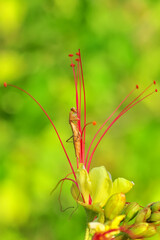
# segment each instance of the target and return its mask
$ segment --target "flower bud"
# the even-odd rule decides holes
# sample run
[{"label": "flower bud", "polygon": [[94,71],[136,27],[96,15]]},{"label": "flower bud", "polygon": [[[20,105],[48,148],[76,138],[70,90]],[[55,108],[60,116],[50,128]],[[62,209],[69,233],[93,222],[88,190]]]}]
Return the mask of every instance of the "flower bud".
[{"label": "flower bud", "polygon": [[155,222],[160,221],[160,211],[155,211],[157,212],[153,212],[148,220],[148,221],[153,222]]},{"label": "flower bud", "polygon": [[134,239],[137,238],[141,238],[143,237],[145,233],[148,228],[148,225],[150,224],[146,223],[139,223],[137,224],[136,224],[130,228],[130,237]]},{"label": "flower bud", "polygon": [[150,237],[154,236],[157,232],[156,228],[157,227],[152,224],[149,224],[148,228],[147,228],[146,232],[145,232],[143,237],[147,238]]},{"label": "flower bud", "polygon": [[145,222],[151,215],[151,209],[149,207],[145,207],[147,208],[144,208],[138,212],[137,217],[136,215],[135,223]]},{"label": "flower bud", "polygon": [[131,202],[131,204],[130,202],[126,208],[125,207],[124,213],[126,216],[124,221],[127,222],[131,220],[135,217],[138,212],[140,208],[139,204],[135,202]]},{"label": "flower bud", "polygon": [[106,204],[104,209],[104,213],[106,218],[111,220],[121,213],[122,209],[123,210],[126,200],[125,194],[121,193],[116,193],[118,194],[113,194],[109,199]]},{"label": "flower bud", "polygon": [[150,207],[152,212],[159,211],[160,211],[160,201],[152,203],[152,205]]}]

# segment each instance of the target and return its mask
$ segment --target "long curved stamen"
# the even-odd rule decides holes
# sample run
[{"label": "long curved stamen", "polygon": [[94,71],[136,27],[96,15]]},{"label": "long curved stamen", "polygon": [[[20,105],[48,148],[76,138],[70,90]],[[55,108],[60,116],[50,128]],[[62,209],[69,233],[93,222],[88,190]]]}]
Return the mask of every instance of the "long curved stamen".
[{"label": "long curved stamen", "polygon": [[95,126],[96,125],[96,121],[92,121],[94,122],[90,122],[86,124],[83,128],[81,134],[81,138],[83,135],[84,131],[87,126],[92,124],[93,125]]},{"label": "long curved stamen", "polygon": [[[89,145],[88,151],[86,156],[85,167],[87,164],[87,162],[90,150],[95,139],[98,134],[103,127],[110,119],[114,114],[120,107],[124,102],[135,90],[136,89],[139,89],[139,87],[140,86],[136,85],[136,88],[133,89],[124,99],[114,111],[106,120],[102,125],[95,135],[91,142],[90,147]],[[124,108],[121,112],[122,113],[124,111],[133,103],[148,90],[154,83],[155,86],[156,82],[157,81],[153,81],[153,83],[152,83],[143,90],[139,95]]]},{"label": "long curved stamen", "polygon": [[136,89],[138,89],[137,85],[122,101],[118,106],[113,112],[106,120],[101,126],[97,132],[96,133],[92,140],[87,152],[85,164],[86,167],[87,163],[87,162],[90,150],[96,137],[101,130],[104,126],[116,112],[120,107],[128,98]]},{"label": "long curved stamen", "polygon": [[[60,180],[52,190],[50,194],[52,194],[57,188],[62,181],[62,183],[66,180],[71,181],[76,184],[77,188],[79,189],[77,182],[70,178],[65,177],[65,178],[60,179]],[[69,173],[67,176],[70,175]]]},{"label": "long curved stamen", "polygon": [[72,59],[73,55],[74,54],[69,54],[70,59],[71,57],[71,62],[70,66],[72,67],[75,84],[76,96],[76,104],[77,112],[79,111],[78,108],[79,108],[78,104],[79,106],[78,101],[78,94],[77,81],[75,70],[75,64],[74,64]]},{"label": "long curved stamen", "polygon": [[155,91],[152,92],[144,97],[133,104],[123,112],[118,115],[112,122],[104,132],[98,141],[96,145],[91,154],[88,164],[87,170],[89,173],[90,166],[92,159],[93,156],[95,151],[97,148],[99,144],[104,136],[115,122],[128,111],[133,107],[140,102],[154,93],[158,91],[157,90],[156,88]]},{"label": "long curved stamen", "polygon": [[[64,209],[63,209],[61,201],[61,196],[63,185],[65,181],[65,179],[63,181],[58,183],[57,188],[60,183],[61,183],[59,195],[58,200],[59,200],[60,210],[63,212],[71,208],[75,208],[73,207],[68,207]],[[70,175],[73,174],[72,172],[68,174],[67,174],[65,178],[66,178]],[[52,192],[53,194],[53,189]]]},{"label": "long curved stamen", "polygon": [[[83,72],[82,63],[80,49],[79,50],[77,54],[79,56],[80,62],[81,74],[82,82],[83,90],[84,104],[84,127],[86,124],[86,99],[85,88],[84,79]],[[82,146],[83,144],[82,149],[83,154],[82,158],[83,156],[83,160],[84,162],[85,154],[85,137],[86,133],[84,129],[83,141]]]},{"label": "long curved stamen", "polygon": [[76,175],[71,162],[64,146],[57,130],[54,124],[51,119],[47,113],[41,105],[33,96],[23,89],[14,85],[10,84],[4,83],[4,87],[7,87],[8,86],[16,88],[25,93],[35,101],[39,106],[45,114],[49,120],[53,127],[57,135],[61,145],[67,158],[72,171],[75,179],[76,181]]},{"label": "long curved stamen", "polygon": [[[78,125],[79,131],[81,134],[81,77],[80,64],[80,60],[81,59],[77,58],[74,60],[77,61],[77,79],[79,79],[79,107],[78,114],[79,118]],[[80,142],[80,162],[83,162],[83,141],[81,137]]]},{"label": "long curved stamen", "polygon": [[[156,85],[156,81],[154,79],[153,83],[152,83],[145,88],[133,101],[130,101],[132,102],[128,104],[121,112],[121,114],[124,110],[125,112],[125,108],[126,109],[133,103],[141,96],[150,88],[153,84]],[[136,86],[137,90],[139,87],[137,84]]]}]

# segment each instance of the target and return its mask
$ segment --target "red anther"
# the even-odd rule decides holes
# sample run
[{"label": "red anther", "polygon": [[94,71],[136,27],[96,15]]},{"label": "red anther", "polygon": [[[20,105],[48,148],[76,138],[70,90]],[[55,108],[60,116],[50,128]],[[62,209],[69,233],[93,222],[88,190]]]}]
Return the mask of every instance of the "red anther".
[{"label": "red anther", "polygon": [[136,85],[136,89],[139,89],[139,85]]},{"label": "red anther", "polygon": [[155,88],[155,92],[158,92],[157,88],[156,90]]},{"label": "red anther", "polygon": [[70,54],[67,56],[72,57],[73,57],[73,54]]},{"label": "red anther", "polygon": [[75,54],[78,56],[80,56],[80,53],[78,52]]},{"label": "red anther", "polygon": [[5,81],[4,83],[4,87],[7,87],[7,83]]},{"label": "red anther", "polygon": [[80,59],[78,58],[76,58],[75,61],[80,61]]},{"label": "red anther", "polygon": [[92,124],[95,125],[97,124],[96,121],[93,121]]},{"label": "red anther", "polygon": [[70,65],[71,67],[75,67],[75,64],[71,63]]},{"label": "red anther", "polygon": [[156,81],[154,79],[153,84],[156,84]]}]

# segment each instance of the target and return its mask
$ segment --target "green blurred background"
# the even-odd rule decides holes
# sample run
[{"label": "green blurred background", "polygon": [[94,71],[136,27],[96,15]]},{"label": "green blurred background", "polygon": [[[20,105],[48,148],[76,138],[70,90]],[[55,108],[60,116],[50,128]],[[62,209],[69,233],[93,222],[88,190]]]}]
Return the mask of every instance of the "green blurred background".
[{"label": "green blurred background", "polygon": [[[75,164],[75,159],[73,146],[65,142],[71,135],[68,119],[69,109],[75,105],[74,83],[68,54],[76,52],[79,47],[82,53],[87,99],[87,121],[97,120],[97,126],[87,128],[87,145],[91,141],[94,132],[112,112],[126,95],[139,83],[141,90],[154,80],[160,80],[160,2],[156,0],[98,0],[0,0],[0,139],[0,238],[4,240],[53,240],[71,239],[80,240],[84,238],[86,216],[84,210],[80,207],[71,217],[72,209],[65,212],[60,211],[58,200],[59,189],[50,197],[50,192],[57,182],[70,171],[69,165],[51,125],[37,105],[28,97],[14,88],[3,88],[3,81],[17,85],[30,92],[45,108],[53,120],[64,142],[71,159]],[[113,126],[97,150],[93,159],[92,166],[104,165],[112,174],[113,178],[124,177],[135,182],[135,187],[127,196],[127,201],[136,201],[143,205],[160,199],[160,134],[160,96],[155,94],[133,109]],[[70,188],[71,184],[66,182],[63,189],[62,198],[63,207],[76,206],[70,194]]]}]

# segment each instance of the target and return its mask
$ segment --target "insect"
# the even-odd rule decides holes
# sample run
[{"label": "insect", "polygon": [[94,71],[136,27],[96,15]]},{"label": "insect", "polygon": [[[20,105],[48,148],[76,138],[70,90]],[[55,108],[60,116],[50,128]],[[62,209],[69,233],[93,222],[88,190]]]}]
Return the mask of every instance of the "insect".
[{"label": "insect", "polygon": [[69,115],[69,123],[71,127],[73,134],[74,135],[70,137],[67,141],[73,137],[73,142],[75,150],[75,154],[78,159],[80,158],[80,145],[81,135],[79,131],[78,124],[79,119],[77,115],[77,110],[73,107],[72,107],[70,112]]}]

